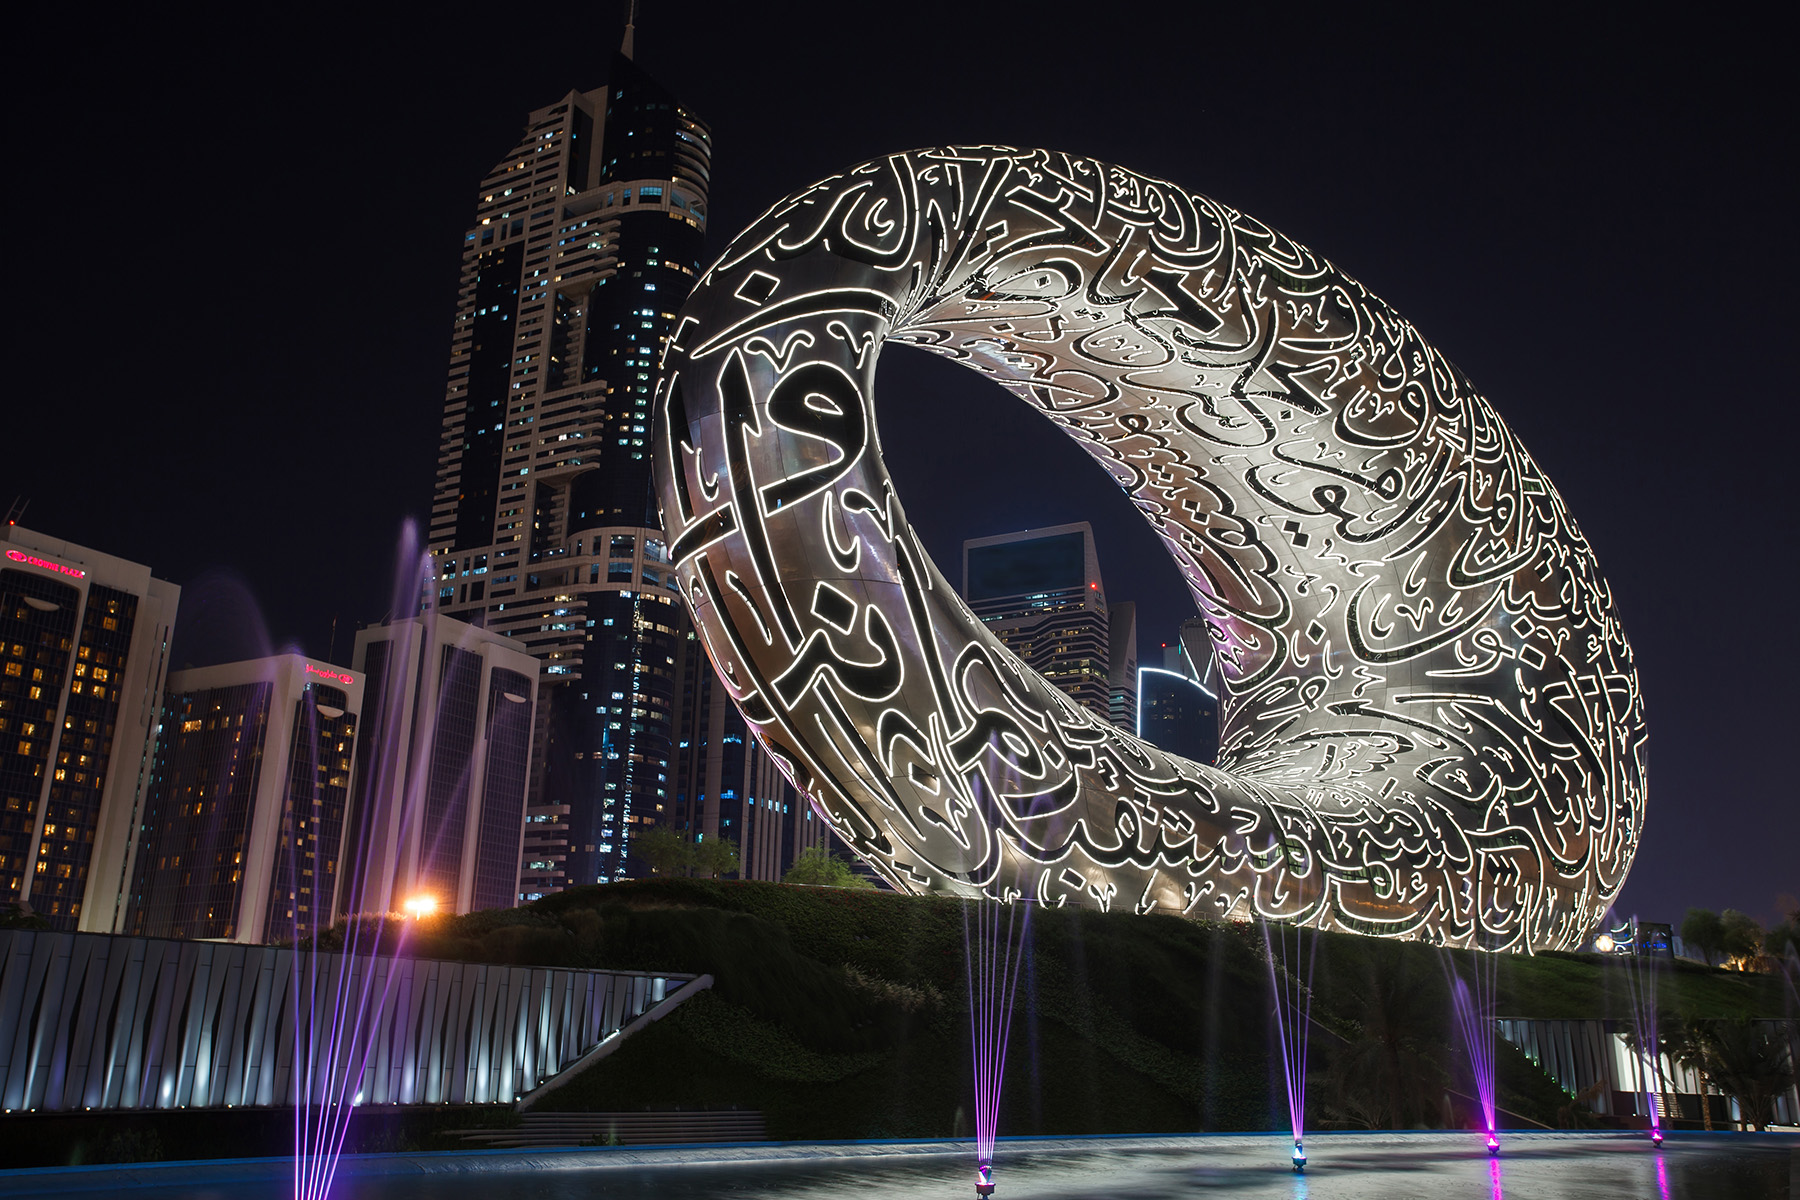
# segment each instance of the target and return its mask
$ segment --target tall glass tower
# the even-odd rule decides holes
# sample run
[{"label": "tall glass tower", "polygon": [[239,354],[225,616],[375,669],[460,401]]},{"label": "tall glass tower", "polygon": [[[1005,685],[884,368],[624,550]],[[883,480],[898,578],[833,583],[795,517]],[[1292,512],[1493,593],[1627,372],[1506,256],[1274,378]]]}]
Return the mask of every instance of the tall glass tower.
[{"label": "tall glass tower", "polygon": [[678,309],[701,269],[711,151],[709,127],[631,61],[629,32],[605,88],[570,94],[530,115],[520,143],[482,180],[464,247],[430,537],[439,609],[517,640],[543,664],[519,895],[524,900],[564,887],[623,878],[633,835],[667,810],[674,771],[674,726],[688,626],[669,571],[651,488],[651,409],[658,363]]},{"label": "tall glass tower", "polygon": [[[1111,666],[1113,614],[1107,603],[1090,524],[1078,523],[968,540],[963,543],[963,595],[972,610],[1010,650],[1073,700],[1103,718],[1128,723],[1135,706],[1135,687],[1116,682]],[[1120,677],[1126,681],[1135,676],[1135,607],[1116,605],[1120,627],[1120,654],[1132,664]]]}]

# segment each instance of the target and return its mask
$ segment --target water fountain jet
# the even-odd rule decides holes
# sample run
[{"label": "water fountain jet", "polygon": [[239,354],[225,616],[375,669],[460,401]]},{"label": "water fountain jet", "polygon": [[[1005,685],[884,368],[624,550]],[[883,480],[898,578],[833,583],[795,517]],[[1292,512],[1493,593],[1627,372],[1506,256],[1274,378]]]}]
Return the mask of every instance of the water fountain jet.
[{"label": "water fountain jet", "polygon": [[1280,1047],[1293,1141],[1291,1163],[1294,1173],[1303,1175],[1307,1161],[1304,1148],[1306,1066],[1309,1042],[1311,986],[1317,949],[1317,933],[1296,924],[1291,958],[1284,925],[1279,924],[1272,940],[1268,921],[1261,922]]},{"label": "water fountain jet", "polygon": [[1496,1059],[1495,1046],[1498,955],[1485,950],[1470,950],[1471,968],[1468,980],[1456,969],[1453,953],[1446,952],[1442,963],[1450,979],[1454,1013],[1470,1064],[1486,1133],[1485,1145],[1490,1156],[1499,1155],[1495,1083]]},{"label": "water fountain jet", "polygon": [[1018,921],[1017,893],[1004,893],[999,902],[967,901],[963,910],[974,1075],[977,1152],[977,1196],[993,1195],[992,1167],[1013,1003],[1019,974],[1029,936],[1030,909],[1026,906],[1024,920]]},{"label": "water fountain jet", "polygon": [[[295,909],[293,1002],[295,1007],[294,1070],[299,1073],[296,1085],[294,1200],[328,1200],[354,1112],[362,1100],[364,1079],[396,973],[379,971],[377,964],[393,915],[384,911],[390,902],[391,878],[377,883],[375,896],[367,895],[372,874],[364,867],[374,835],[375,806],[366,806],[344,832],[340,860],[356,861],[344,892],[346,924],[333,975],[331,964],[320,961],[327,904],[315,898],[312,930],[305,930]],[[423,596],[426,621],[434,618],[433,560],[421,548],[416,525],[408,520],[401,530],[392,613],[418,612]],[[391,954],[400,956],[412,926],[437,911],[436,898],[418,893],[404,903],[411,920],[400,921]],[[388,776],[393,764],[382,760],[371,795],[382,795],[396,783]],[[298,832],[308,826],[303,818],[290,839],[290,876],[299,881]],[[409,795],[402,799],[403,825],[419,819],[421,796]],[[362,737],[379,736],[384,744],[398,737],[396,731],[363,729]],[[388,701],[378,707],[393,722],[401,706]],[[403,673],[395,673],[387,685],[391,691],[404,687]],[[421,771],[408,771],[406,788],[418,788]],[[319,825],[316,799],[310,817],[315,842]],[[363,910],[371,902],[380,910],[372,918]]]},{"label": "water fountain jet", "polygon": [[1641,954],[1642,941],[1635,915],[1631,921],[1630,943],[1626,976],[1633,1013],[1633,1037],[1636,1052],[1634,1056],[1640,1091],[1644,1093],[1653,1147],[1660,1148],[1664,1142],[1657,1102],[1660,1091],[1661,1043],[1659,1034],[1654,957]]}]

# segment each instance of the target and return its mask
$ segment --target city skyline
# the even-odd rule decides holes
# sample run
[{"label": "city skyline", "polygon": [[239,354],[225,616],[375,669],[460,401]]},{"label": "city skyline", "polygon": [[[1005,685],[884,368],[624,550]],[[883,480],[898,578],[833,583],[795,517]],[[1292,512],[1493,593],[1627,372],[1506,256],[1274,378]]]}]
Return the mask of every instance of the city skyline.
[{"label": "city skyline", "polygon": [[[1422,79],[1363,78],[1322,137],[1341,176],[1329,204],[1308,197],[1308,166],[1258,146],[1333,90],[1308,80],[1259,115],[1256,89],[1140,81],[1214,130],[1125,127],[1103,96],[1033,112],[994,101],[973,112],[934,99],[878,121],[804,101],[800,86],[758,76],[756,104],[708,104],[731,93],[727,66],[750,52],[818,58],[821,34],[788,42],[752,29],[686,30],[653,9],[642,20],[636,46],[649,71],[712,117],[723,150],[711,219],[727,237],[786,190],[864,155],[962,137],[1069,146],[1184,178],[1330,251],[1409,314],[1486,388],[1565,492],[1599,551],[1642,659],[1653,742],[1645,848],[1620,903],[1667,920],[1688,904],[1741,907],[1772,917],[1776,892],[1796,890],[1771,848],[1794,823],[1770,733],[1792,718],[1792,701],[1749,655],[1693,646],[1700,622],[1673,555],[1697,555],[1715,570],[1794,537],[1772,482],[1793,416],[1778,411],[1771,355],[1751,353],[1707,370],[1702,387],[1737,398],[1739,423],[1767,432],[1745,446],[1706,426],[1678,436],[1656,427],[1682,412],[1693,386],[1653,363],[1652,348],[1679,343],[1690,319],[1645,295],[1748,295],[1746,345],[1769,345],[1772,287],[1742,267],[1654,236],[1723,203],[1731,224],[1769,228],[1766,191],[1745,183],[1722,195],[1706,169],[1755,139],[1716,117],[1759,110],[1753,81],[1701,102],[1664,100],[1638,44],[1618,44],[1578,83],[1559,51],[1528,46],[1522,31],[1497,31],[1541,96],[1483,73],[1464,85],[1431,66]],[[299,250],[339,264],[332,280],[367,279],[414,295],[417,311],[378,335],[286,306],[250,331],[214,383],[163,365],[151,415],[84,378],[76,393],[116,417],[131,460],[99,459],[144,490],[181,455],[221,468],[188,486],[202,519],[177,538],[169,511],[132,512],[102,481],[77,492],[54,466],[50,426],[25,426],[37,458],[8,473],[31,502],[22,524],[148,565],[183,585],[184,617],[220,626],[247,589],[268,613],[276,635],[210,657],[254,657],[293,639],[322,658],[336,617],[336,661],[346,661],[354,624],[382,616],[400,517],[425,517],[430,465],[372,470],[365,442],[397,445],[416,424],[443,356],[446,224],[465,229],[467,216],[438,213],[412,247],[351,270],[356,233],[334,259],[312,231],[244,269],[250,279],[294,278]],[[1005,421],[1006,399],[949,384],[940,365],[894,354],[883,433],[904,499],[941,565],[960,540],[1082,519],[1095,521],[1111,590],[1136,602],[1148,642],[1169,640],[1184,611],[1161,554],[1090,468],[1071,468],[1054,495],[1027,493],[1009,509],[974,468],[985,461],[973,445],[928,458],[893,405],[923,424],[951,420],[1003,429],[1011,456],[1064,463],[1026,416]],[[463,119],[446,117],[404,148],[408,163],[432,162],[445,197],[460,197],[516,136],[493,128],[569,89],[599,84],[618,25],[593,18],[584,68],[539,58],[509,74],[505,101],[456,92]],[[134,314],[120,347],[179,344],[177,313],[222,320],[205,286],[209,225],[189,225],[173,303]],[[245,394],[358,408],[363,423],[328,438],[245,414]],[[279,117],[289,135],[318,126],[339,137],[399,86],[356,80],[335,109]],[[245,481],[232,462],[255,457],[272,490],[305,496],[306,521],[271,513],[280,499],[229,512]],[[1349,132],[1361,116],[1390,118],[1388,166]],[[1617,356],[1595,365],[1561,341],[1618,344]],[[808,87],[847,86],[857,73],[830,62]],[[1463,147],[1428,147],[1427,131],[1461,123]],[[131,161],[158,168],[154,137],[126,142]],[[322,283],[276,305],[324,307]],[[1777,557],[1763,586],[1780,592],[1794,568]],[[426,179],[404,203],[446,207]],[[1559,339],[1549,328],[1580,313],[1582,335]],[[1718,512],[1775,513],[1775,520],[1720,522]],[[81,207],[82,228],[105,228],[101,209]],[[434,260],[436,276],[414,286],[402,278]],[[880,70],[901,70],[904,45],[879,58]],[[1645,475],[1668,475],[1666,495],[1643,491]],[[1329,55],[1301,48],[1302,66],[1329,66]],[[1675,53],[1667,38],[1649,42],[1654,63]],[[165,423],[200,431],[184,443],[170,440]],[[290,380],[272,383],[268,367],[293,361]],[[212,646],[177,645],[198,664]],[[157,97],[183,112],[175,84]],[[223,242],[241,217],[217,217]],[[298,189],[317,199],[324,183],[302,180]],[[1703,502],[1676,495],[1677,474]]]}]

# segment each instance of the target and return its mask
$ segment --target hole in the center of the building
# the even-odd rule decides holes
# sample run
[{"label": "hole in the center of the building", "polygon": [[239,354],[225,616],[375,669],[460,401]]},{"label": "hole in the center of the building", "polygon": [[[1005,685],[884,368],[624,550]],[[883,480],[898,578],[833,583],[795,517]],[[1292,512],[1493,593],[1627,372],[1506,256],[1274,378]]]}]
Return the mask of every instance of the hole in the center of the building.
[{"label": "hole in the center of the building", "polygon": [[1173,753],[1211,764],[1217,756],[1220,685],[1206,634],[1185,581],[1156,535],[1112,476],[1055,425],[997,384],[937,355],[889,342],[879,358],[875,393],[882,454],[910,521],[943,574],[1000,640],[1079,704]]}]

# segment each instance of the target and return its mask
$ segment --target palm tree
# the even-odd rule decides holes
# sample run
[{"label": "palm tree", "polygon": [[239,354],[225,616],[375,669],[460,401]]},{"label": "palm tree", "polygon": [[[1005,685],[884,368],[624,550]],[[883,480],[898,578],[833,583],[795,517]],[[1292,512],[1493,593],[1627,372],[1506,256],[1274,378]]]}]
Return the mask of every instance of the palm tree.
[{"label": "palm tree", "polygon": [[1764,1131],[1772,1117],[1775,1098],[1794,1085],[1796,1076],[1787,1040],[1772,1029],[1748,1020],[1712,1021],[1706,1033],[1706,1054],[1714,1078],[1722,1090],[1738,1101],[1742,1120]]},{"label": "palm tree", "polygon": [[1700,1104],[1704,1130],[1713,1131],[1709,1092],[1707,1043],[1704,1025],[1700,1021],[1689,1020],[1663,1032],[1660,1040],[1664,1050],[1673,1061],[1696,1072],[1700,1080]]},{"label": "palm tree", "polygon": [[1590,1128],[1596,1124],[1593,1109],[1596,1101],[1607,1090],[1607,1080],[1599,1080],[1570,1097],[1568,1102],[1557,1110],[1558,1127],[1568,1129]]},{"label": "palm tree", "polygon": [[1439,980],[1415,971],[1408,956],[1378,945],[1370,947],[1368,971],[1349,1015],[1361,1032],[1333,1055],[1330,1079],[1334,1123],[1401,1129],[1416,1127],[1433,1114],[1445,1077],[1434,1035],[1444,1025],[1448,1003]]}]

